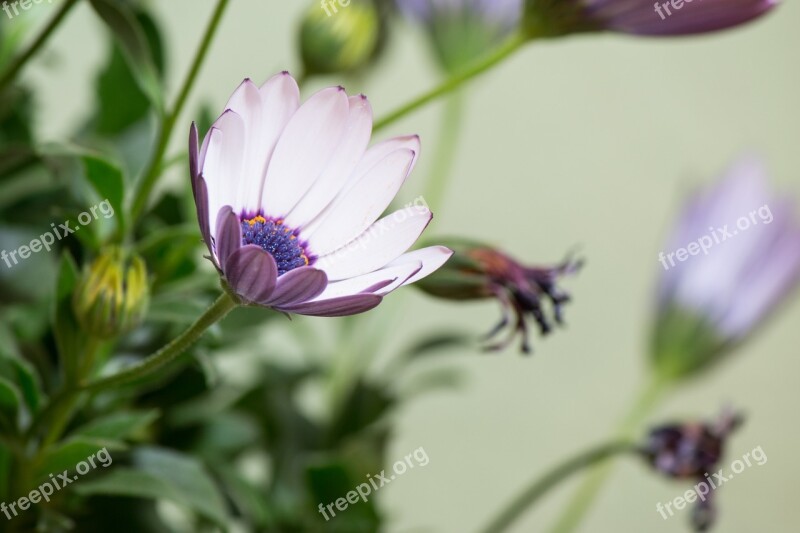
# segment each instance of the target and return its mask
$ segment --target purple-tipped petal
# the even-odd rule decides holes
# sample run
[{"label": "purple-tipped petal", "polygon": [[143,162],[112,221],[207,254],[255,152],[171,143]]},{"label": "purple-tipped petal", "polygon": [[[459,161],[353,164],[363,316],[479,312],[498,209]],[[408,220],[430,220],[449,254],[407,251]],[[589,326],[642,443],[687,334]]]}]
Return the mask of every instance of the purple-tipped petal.
[{"label": "purple-tipped petal", "polygon": [[290,271],[280,277],[277,286],[268,301],[264,302],[267,305],[278,307],[303,303],[318,296],[323,292],[327,285],[327,276],[323,271],[310,267],[301,267]]},{"label": "purple-tipped petal", "polygon": [[195,193],[195,202],[198,221],[202,237],[213,258],[214,254],[212,248],[212,243],[210,235],[208,205],[208,191],[204,178],[198,178]]},{"label": "purple-tipped petal", "polygon": [[237,215],[235,214],[230,206],[222,206],[217,217],[215,246],[217,257],[220,265],[225,265],[231,255],[242,246],[241,224]]},{"label": "purple-tipped petal", "polygon": [[334,317],[347,316],[361,313],[373,309],[382,302],[382,297],[374,294],[359,294],[312,302],[308,302],[298,305],[282,307],[279,310],[291,313],[313,316],[326,317]]},{"label": "purple-tipped petal", "polygon": [[267,300],[274,291],[277,281],[277,266],[271,255],[256,245],[246,245],[232,252],[225,264],[225,276],[230,286],[238,296],[250,303],[259,303]]}]

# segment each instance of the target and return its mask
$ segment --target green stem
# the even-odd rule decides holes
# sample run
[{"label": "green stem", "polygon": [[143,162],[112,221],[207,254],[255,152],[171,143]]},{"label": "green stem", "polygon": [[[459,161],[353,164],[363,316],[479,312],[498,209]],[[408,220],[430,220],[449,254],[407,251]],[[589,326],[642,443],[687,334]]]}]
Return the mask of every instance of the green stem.
[{"label": "green stem", "polygon": [[554,468],[525,489],[482,530],[483,533],[499,533],[505,531],[520,518],[550,490],[572,475],[616,455],[636,452],[636,448],[630,443],[622,441],[609,443],[590,449]]},{"label": "green stem", "polygon": [[228,293],[224,292],[206,312],[202,315],[185,331],[181,335],[141,362],[121,372],[81,386],[77,391],[85,391],[96,392],[110,388],[117,387],[142,380],[176,359],[181,355],[210,327],[223,318],[238,305]]},{"label": "green stem", "polygon": [[437,146],[437,151],[430,178],[423,194],[426,203],[434,214],[439,209],[451,175],[462,124],[462,116],[464,97],[463,92],[454,92],[446,101],[442,119],[439,142]]},{"label": "green stem", "polygon": [[218,0],[217,4],[186,78],[183,83],[171,111],[167,113],[164,119],[157,138],[155,151],[138,185],[131,208],[131,220],[134,221],[139,217],[146,206],[149,196],[161,173],[162,167],[162,161],[166,152],[167,146],[178,117],[183,108],[218,27],[229,0]]},{"label": "green stem", "polygon": [[71,9],[77,2],[77,0],[65,0],[56,13],[25,51],[14,59],[0,76],[0,92],[2,92],[7,86],[17,75],[31,58],[39,51]]},{"label": "green stem", "polygon": [[526,42],[526,37],[521,34],[516,34],[499,47],[456,74],[446,80],[437,87],[427,92],[375,122],[373,131],[378,131],[413,111],[436,99],[457,89],[466,82],[492,68],[510,56]]},{"label": "green stem", "polygon": [[[585,517],[603,485],[611,474],[614,464],[610,461],[593,469],[574,495],[552,529],[552,533],[569,533],[575,531]],[[658,378],[653,378],[650,382],[618,429],[616,437],[622,440],[628,440],[633,436],[641,424],[665,393],[668,383]]]}]

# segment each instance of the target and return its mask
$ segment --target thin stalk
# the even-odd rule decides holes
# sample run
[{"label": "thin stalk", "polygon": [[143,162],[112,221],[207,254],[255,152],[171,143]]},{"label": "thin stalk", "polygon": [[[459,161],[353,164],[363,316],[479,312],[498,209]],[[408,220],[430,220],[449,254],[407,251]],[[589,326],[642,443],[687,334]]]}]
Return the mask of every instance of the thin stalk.
[{"label": "thin stalk", "polygon": [[455,74],[433,89],[423,94],[374,123],[373,131],[378,131],[406,115],[430,102],[459,88],[466,82],[489,70],[510,56],[526,42],[526,37],[521,34],[515,34],[502,45],[463,70]]},{"label": "thin stalk", "polygon": [[572,475],[617,455],[636,452],[636,448],[630,443],[622,441],[605,444],[586,451],[554,468],[528,486],[482,530],[482,533],[500,533],[507,530],[511,526],[538,502],[540,498]]},{"label": "thin stalk", "polygon": [[155,150],[141,180],[138,184],[131,207],[131,220],[134,221],[139,217],[146,206],[148,198],[162,171],[162,164],[170,138],[178,118],[185,104],[218,27],[229,0],[218,0],[217,4],[192,63],[189,71],[182,85],[175,102],[170,111],[165,116],[156,141]]},{"label": "thin stalk", "polygon": [[29,46],[18,56],[12,61],[0,76],[0,91],[1,93],[17,75],[34,55],[36,55],[68,13],[74,6],[78,0],[65,0],[61,5],[58,10]]},{"label": "thin stalk", "polygon": [[[584,482],[576,491],[553,528],[551,533],[571,533],[579,526],[590,509],[600,490],[609,477],[613,469],[613,462],[610,461],[592,470]],[[630,439],[647,416],[664,395],[668,384],[663,379],[653,378],[640,396],[627,416],[617,430],[617,438],[624,440]]]},{"label": "thin stalk", "polygon": [[95,393],[106,389],[125,385],[142,380],[178,358],[210,327],[223,318],[238,305],[228,293],[224,292],[205,313],[198,318],[192,325],[179,336],[143,361],[119,373],[80,386],[77,392],[87,391]]}]

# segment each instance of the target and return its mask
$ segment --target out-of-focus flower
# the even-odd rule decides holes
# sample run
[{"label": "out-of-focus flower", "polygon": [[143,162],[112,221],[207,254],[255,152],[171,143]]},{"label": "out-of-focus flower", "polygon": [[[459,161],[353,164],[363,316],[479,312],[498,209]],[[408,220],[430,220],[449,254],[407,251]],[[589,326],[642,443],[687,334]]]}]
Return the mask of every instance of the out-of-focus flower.
[{"label": "out-of-focus flower", "polygon": [[300,52],[306,73],[310,75],[352,72],[364,67],[375,57],[381,47],[386,26],[384,18],[374,0],[349,0],[344,6],[337,0],[323,0],[321,5],[317,2],[312,2],[302,22],[300,30]]},{"label": "out-of-focus flower", "polygon": [[734,165],[719,183],[689,201],[660,259],[666,271],[660,281],[657,314],[653,339],[653,353],[657,370],[667,377],[676,378],[687,376],[707,367],[748,336],[800,282],[800,232],[792,202],[769,188],[764,166],[758,159],[746,158]]},{"label": "out-of-focus flower", "polygon": [[111,247],[102,252],[85,271],[80,282],[73,295],[73,309],[82,329],[93,336],[104,339],[114,337],[130,330],[140,323],[146,312],[149,300],[149,290],[145,262],[138,255],[127,255],[117,247]]},{"label": "out-of-focus flower", "polygon": [[509,334],[505,340],[487,347],[490,351],[506,348],[517,334],[521,335],[521,349],[525,354],[530,352],[528,329],[528,321],[531,316],[539,327],[541,334],[548,334],[552,329],[552,323],[546,312],[546,300],[550,300],[554,321],[559,324],[563,322],[562,305],[570,300],[570,296],[556,285],[561,277],[575,273],[582,266],[580,261],[566,260],[562,264],[551,267],[525,267],[508,255],[490,246],[461,239],[444,239],[445,244],[456,252],[446,266],[419,284],[419,288],[432,295],[446,299],[463,300],[493,298],[499,301],[502,307],[502,319],[486,336],[487,341],[501,333],[507,326],[511,325]]},{"label": "out-of-focus flower", "polygon": [[671,36],[704,33],[733,27],[750,21],[762,15],[777,5],[778,0],[674,0],[670,2],[637,0],[527,0],[525,11],[525,23],[528,33],[533,37],[565,35],[571,33],[605,30],[647,36]]},{"label": "out-of-focus flower", "polygon": [[710,475],[715,472],[724,454],[725,445],[732,432],[742,424],[743,418],[740,414],[726,409],[715,422],[674,424],[664,425],[652,430],[642,452],[649,464],[660,473],[670,478],[694,480],[699,481],[697,494],[702,494],[691,517],[695,531],[707,531],[713,524],[716,514],[712,496],[716,488]]},{"label": "out-of-focus flower", "polygon": [[519,26],[521,18],[523,0],[396,0],[399,8],[409,19],[425,25],[432,42],[438,60],[443,68],[449,71],[455,71],[472,61],[500,42]]},{"label": "out-of-focus flower", "polygon": [[413,168],[421,147],[417,136],[397,137],[367,148],[371,135],[372,109],[364,95],[348,97],[343,87],[324,88],[300,106],[298,85],[287,72],[276,75],[259,88],[247,78],[232,95],[224,111],[207,134],[200,149],[195,125],[190,132],[190,171],[200,227],[214,265],[224,277],[229,290],[244,303],[271,307],[284,312],[320,316],[352,315],[376,307],[385,295],[404,285],[418,281],[443,265],[453,252],[439,245],[405,253],[433,218],[427,208],[379,219]]}]

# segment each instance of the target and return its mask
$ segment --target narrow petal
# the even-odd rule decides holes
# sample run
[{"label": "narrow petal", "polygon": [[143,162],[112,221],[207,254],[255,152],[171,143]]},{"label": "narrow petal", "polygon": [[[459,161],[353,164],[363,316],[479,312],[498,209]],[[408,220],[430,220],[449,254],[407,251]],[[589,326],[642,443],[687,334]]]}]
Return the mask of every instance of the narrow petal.
[{"label": "narrow petal", "polygon": [[327,317],[337,317],[353,315],[370,310],[378,306],[382,300],[382,297],[374,294],[358,294],[331,299],[323,301],[309,302],[279,309],[286,312],[312,316]]},{"label": "narrow petal", "polygon": [[349,98],[349,114],[343,138],[335,153],[322,173],[311,188],[294,208],[286,217],[286,223],[293,227],[302,227],[323,211],[340,191],[348,179],[352,176],[364,153],[370,140],[373,114],[371,106],[365,96],[361,95]]},{"label": "narrow petal", "polygon": [[345,194],[322,220],[315,230],[306,237],[313,252],[319,256],[327,254],[343,246],[354,239],[374,223],[396,195],[406,178],[415,156],[414,152],[407,150],[398,150],[387,156],[376,165]]},{"label": "narrow petal", "polygon": [[193,194],[196,198],[196,191],[197,187],[196,183],[199,173],[199,168],[198,164],[199,156],[199,146],[198,133],[196,125],[193,121],[190,127],[190,129],[188,152],[189,154],[189,166],[190,176]]},{"label": "narrow petal", "polygon": [[416,274],[423,266],[420,262],[410,262],[404,264],[385,268],[366,274],[345,280],[329,283],[324,291],[312,301],[319,301],[372,291],[382,296],[390,292],[401,285],[407,280]]},{"label": "narrow petal", "polygon": [[[209,209],[211,213],[216,213],[223,205],[229,205],[236,211],[240,213],[244,206],[238,205],[236,192],[240,181],[246,178],[242,174],[243,147],[246,141],[245,136],[244,123],[241,117],[229,109],[221,115],[207,136],[208,140],[204,148],[201,173],[206,180],[209,194]],[[216,233],[216,229],[212,227],[212,233]]]},{"label": "narrow petal", "polygon": [[354,277],[371,272],[384,266],[397,258],[413,245],[432,219],[432,213],[426,208],[408,207],[397,211],[379,220],[353,241],[347,245],[317,260],[315,266],[325,271],[331,281]]},{"label": "narrow petal", "polygon": [[327,277],[324,272],[313,267],[301,267],[290,271],[279,277],[277,285],[269,300],[264,302],[265,305],[276,307],[299,304],[314,298],[323,292],[327,284]]},{"label": "narrow petal", "polygon": [[334,154],[343,136],[349,111],[348,98],[341,86],[322,90],[314,95],[298,109],[289,121],[278,142],[266,173],[262,195],[262,206],[267,214],[277,217],[283,217],[291,211],[324,170]]},{"label": "narrow petal", "polygon": [[454,252],[445,246],[432,246],[417,250],[404,254],[387,265],[387,268],[404,265],[422,263],[422,268],[417,271],[414,275],[404,281],[401,285],[408,285],[420,280],[434,272],[444,265],[452,256]]},{"label": "narrow petal", "polygon": [[217,222],[216,226],[217,230],[214,245],[218,262],[221,265],[226,265],[230,256],[242,246],[241,224],[238,217],[233,211],[230,206],[225,205],[221,208],[217,217]]},{"label": "narrow petal", "polygon": [[[210,237],[210,231],[208,205],[208,193],[205,180],[201,177],[197,181],[195,192],[195,202],[198,221],[203,240],[213,258],[214,252],[212,248],[212,241]],[[216,263],[218,267],[220,263]]]},{"label": "narrow petal", "polygon": [[277,267],[271,255],[256,245],[245,245],[232,253],[225,264],[225,276],[230,286],[236,294],[247,302],[254,303],[265,301],[269,298],[275,288],[277,280]]}]

